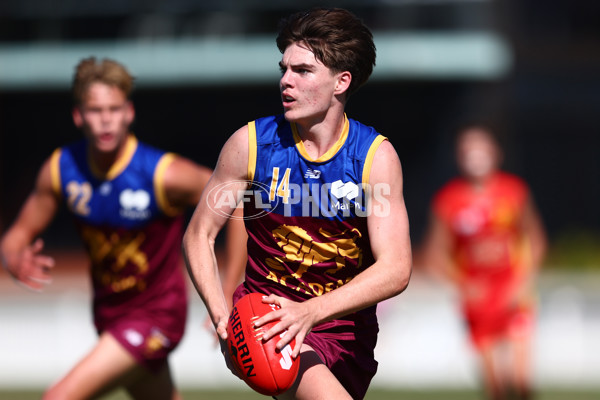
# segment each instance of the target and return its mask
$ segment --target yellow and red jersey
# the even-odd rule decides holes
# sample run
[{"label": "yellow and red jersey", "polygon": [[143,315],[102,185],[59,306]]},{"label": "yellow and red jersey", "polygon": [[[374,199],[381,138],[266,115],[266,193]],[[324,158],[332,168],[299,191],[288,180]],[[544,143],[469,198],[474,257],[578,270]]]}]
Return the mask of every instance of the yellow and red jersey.
[{"label": "yellow and red jersey", "polygon": [[521,227],[522,215],[529,193],[527,186],[520,178],[510,174],[499,172],[492,176],[480,187],[475,187],[463,178],[454,179],[444,186],[434,198],[433,207],[434,213],[446,226],[451,233],[454,240],[452,254],[457,267],[469,275],[493,275],[507,269],[518,269],[524,261],[523,242],[524,240]]},{"label": "yellow and red jersey", "polygon": [[521,315],[529,315],[531,303],[514,304],[511,294],[529,263],[529,255],[527,241],[522,229],[523,214],[529,195],[529,189],[523,180],[513,175],[498,171],[479,187],[475,187],[463,178],[456,178],[445,185],[436,195],[433,201],[433,212],[446,227],[451,234],[452,239],[451,252],[452,257],[461,277],[461,294],[464,314],[469,327],[472,339],[477,346],[481,346],[491,338],[509,333],[514,321],[518,321]]}]

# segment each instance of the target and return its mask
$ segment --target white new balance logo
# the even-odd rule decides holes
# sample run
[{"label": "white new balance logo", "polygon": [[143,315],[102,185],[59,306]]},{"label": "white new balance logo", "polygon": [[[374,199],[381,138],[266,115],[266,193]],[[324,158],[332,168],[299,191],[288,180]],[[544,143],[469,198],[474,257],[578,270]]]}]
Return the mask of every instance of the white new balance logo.
[{"label": "white new balance logo", "polygon": [[308,168],[305,173],[304,177],[307,178],[317,179],[320,177],[321,173],[322,172],[318,170],[314,170],[310,168]]},{"label": "white new balance logo", "polygon": [[355,183],[351,182],[344,183],[343,181],[339,180],[331,183],[331,194],[337,198],[340,199],[344,197],[350,200],[354,199],[358,197],[359,191],[359,187]]}]

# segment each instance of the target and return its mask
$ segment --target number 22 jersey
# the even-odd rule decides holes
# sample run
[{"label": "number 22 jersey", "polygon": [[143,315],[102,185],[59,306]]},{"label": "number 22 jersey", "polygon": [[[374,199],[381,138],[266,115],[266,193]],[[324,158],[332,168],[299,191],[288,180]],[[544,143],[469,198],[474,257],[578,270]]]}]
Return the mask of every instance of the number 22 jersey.
[{"label": "number 22 jersey", "polygon": [[186,286],[181,269],[180,248],[184,223],[182,210],[171,207],[167,202],[162,185],[163,174],[174,156],[137,141],[134,135],[129,135],[123,153],[107,173],[103,174],[95,168],[88,156],[88,144],[85,139],[58,149],[52,154],[51,163],[52,182],[55,192],[62,197],[74,219],[79,234],[91,259],[91,274],[94,293],[94,320],[99,331],[114,320],[129,314],[145,311],[152,313],[158,318],[166,313],[185,322],[187,310]]}]

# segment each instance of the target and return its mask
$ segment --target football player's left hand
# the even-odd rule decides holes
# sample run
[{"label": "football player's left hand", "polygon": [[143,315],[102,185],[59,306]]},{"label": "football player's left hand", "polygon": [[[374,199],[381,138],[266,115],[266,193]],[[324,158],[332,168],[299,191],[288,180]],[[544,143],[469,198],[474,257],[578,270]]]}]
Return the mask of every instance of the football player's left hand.
[{"label": "football player's left hand", "polygon": [[287,331],[280,339],[276,345],[278,349],[282,349],[295,338],[295,346],[292,353],[292,357],[296,358],[300,353],[301,348],[305,338],[315,324],[314,314],[306,302],[301,303],[282,297],[271,294],[263,299],[263,303],[274,304],[280,307],[280,308],[271,312],[256,320],[254,323],[257,328],[270,322],[276,320],[280,321],[263,334],[263,340],[266,341],[275,336],[280,335],[284,332]]}]

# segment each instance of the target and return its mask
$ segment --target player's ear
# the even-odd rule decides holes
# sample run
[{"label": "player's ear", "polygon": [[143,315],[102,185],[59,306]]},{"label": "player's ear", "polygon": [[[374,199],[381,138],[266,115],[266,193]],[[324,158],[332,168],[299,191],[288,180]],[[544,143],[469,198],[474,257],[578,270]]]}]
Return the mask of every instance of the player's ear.
[{"label": "player's ear", "polygon": [[75,106],[72,110],[72,116],[74,123],[77,128],[81,128],[83,124],[83,119],[80,107],[79,106]]},{"label": "player's ear", "polygon": [[132,101],[127,101],[126,106],[126,119],[128,123],[129,124],[133,123],[133,122],[135,118],[135,109],[133,104]]},{"label": "player's ear", "polygon": [[497,147],[496,152],[496,166],[498,166],[498,167],[503,164],[504,160],[504,153],[500,147]]},{"label": "player's ear", "polygon": [[344,71],[338,74],[338,78],[336,83],[335,92],[336,95],[340,95],[348,90],[352,79],[352,74],[348,71]]}]

